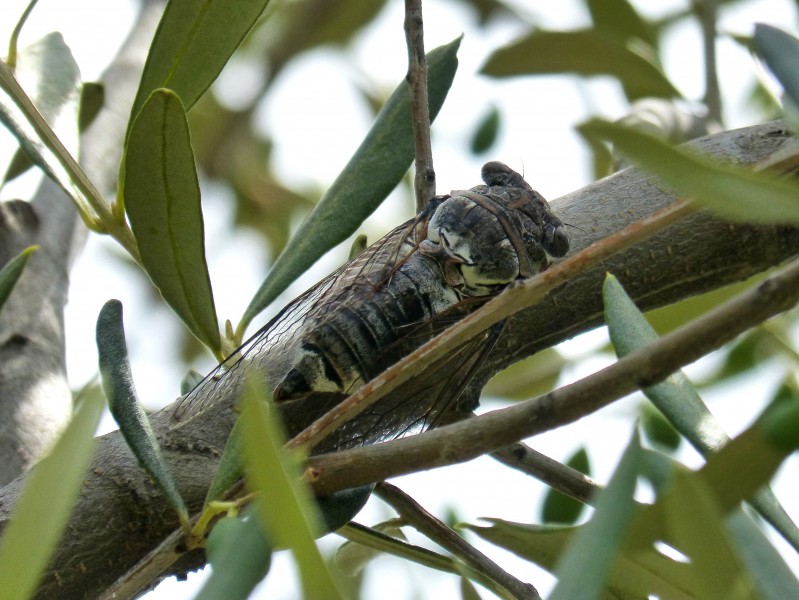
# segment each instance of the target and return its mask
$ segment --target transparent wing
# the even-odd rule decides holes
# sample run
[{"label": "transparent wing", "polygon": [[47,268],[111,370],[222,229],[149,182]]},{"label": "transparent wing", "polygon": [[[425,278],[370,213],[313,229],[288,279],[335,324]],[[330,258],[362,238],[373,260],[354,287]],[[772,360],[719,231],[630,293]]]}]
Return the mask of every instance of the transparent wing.
[{"label": "transparent wing", "polygon": [[[382,442],[422,432],[441,423],[454,411],[473,408],[458,406],[458,399],[493,346],[503,327],[501,323],[466,342],[441,359],[420,369],[418,375],[340,427],[313,449],[313,453],[317,454]],[[279,405],[289,436],[294,436],[345,398],[344,394],[313,393],[299,399],[283,402]],[[462,314],[458,317],[440,318],[428,323],[420,324],[409,333],[409,338],[418,336],[426,341],[460,318]]]},{"label": "transparent wing", "polygon": [[415,235],[416,228],[425,226],[427,214],[422,212],[417,217],[399,226],[370,246],[363,252],[295,299],[247,341],[212,371],[190,392],[180,399],[173,413],[173,419],[179,422],[192,418],[205,411],[217,401],[220,396],[214,391],[223,389],[235,390],[234,380],[243,377],[245,359],[253,357],[271,347],[289,346],[290,338],[311,314],[324,309],[324,305],[332,305],[357,282],[366,281],[376,284],[390,276],[402,258],[402,254],[407,255],[416,246]]}]

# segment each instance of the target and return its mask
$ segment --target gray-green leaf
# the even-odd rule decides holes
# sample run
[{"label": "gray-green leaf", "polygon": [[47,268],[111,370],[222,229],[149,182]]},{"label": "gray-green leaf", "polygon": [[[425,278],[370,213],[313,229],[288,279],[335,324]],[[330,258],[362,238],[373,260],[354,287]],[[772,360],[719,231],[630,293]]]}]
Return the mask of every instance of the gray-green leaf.
[{"label": "gray-green leaf", "polygon": [[181,496],[175,484],[143,407],[137,397],[129,363],[122,319],[122,304],[117,300],[109,300],[103,307],[98,317],[96,334],[99,357],[100,375],[111,413],[119,426],[122,434],[140,464],[160,488],[184,525],[188,522],[188,513]]},{"label": "gray-green leaf", "polygon": [[125,153],[124,201],[126,210],[137,242],[143,266],[165,300],[197,338],[218,354],[221,344],[212,291],[205,258],[203,220],[200,199],[200,192],[185,112],[178,96],[170,90],[159,89],[152,94],[140,112],[130,132]]},{"label": "gray-green leaf", "polygon": [[480,72],[495,77],[568,73],[574,73],[586,76],[599,75],[610,75],[620,80],[630,101],[646,97],[661,97],[666,98],[681,97],[680,93],[658,67],[647,58],[636,52],[616,37],[589,30],[560,32],[539,30],[492,53]]},{"label": "gray-green leaf", "polygon": [[[401,180],[413,160],[414,149],[409,92],[404,80],[387,101],[366,137],[348,163],[280,255],[247,309],[237,330],[240,335],[251,320],[279,295],[295,279],[328,250],[348,237],[377,207]],[[429,107],[431,122],[438,113],[448,92],[457,68],[457,53],[461,37],[448,44],[437,48],[427,54]]]},{"label": "gray-green leaf", "polygon": [[171,0],[167,5],[151,46],[131,113],[131,123],[153,91],[159,88],[169,88],[179,96],[187,110],[194,104],[216,78],[268,4],[268,0],[238,0],[231,2],[224,0]]}]

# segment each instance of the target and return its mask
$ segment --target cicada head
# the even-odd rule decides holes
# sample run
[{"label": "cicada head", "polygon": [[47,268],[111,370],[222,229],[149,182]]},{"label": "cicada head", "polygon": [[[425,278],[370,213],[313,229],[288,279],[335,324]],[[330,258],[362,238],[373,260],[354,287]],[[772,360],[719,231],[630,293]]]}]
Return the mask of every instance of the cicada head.
[{"label": "cicada head", "polygon": [[562,222],[552,213],[547,201],[525,181],[520,174],[500,162],[489,162],[482,168],[482,177],[486,184],[467,190],[454,191],[436,207],[428,225],[425,252],[435,257],[441,265],[448,283],[465,296],[483,296],[496,293],[509,283],[518,279],[528,278],[544,269],[549,263],[549,256],[560,257],[568,253],[569,241]]}]

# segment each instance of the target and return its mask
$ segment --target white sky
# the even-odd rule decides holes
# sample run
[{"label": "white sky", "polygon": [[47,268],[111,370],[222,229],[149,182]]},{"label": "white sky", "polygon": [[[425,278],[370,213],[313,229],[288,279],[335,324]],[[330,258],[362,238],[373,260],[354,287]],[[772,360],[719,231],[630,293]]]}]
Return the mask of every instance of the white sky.
[{"label": "white sky", "polygon": [[[476,74],[489,52],[514,38],[521,28],[511,22],[486,34],[454,2],[425,2],[426,45],[430,49],[466,32],[459,54],[460,67],[448,100],[434,126],[434,153],[440,191],[476,185],[483,160],[496,158],[524,171],[529,182],[547,198],[555,198],[590,182],[590,169],[585,150],[572,127],[592,114],[616,118],[626,109],[615,83],[601,79],[577,83],[574,78],[548,77],[494,81]],[[291,184],[323,190],[344,166],[370,124],[370,116],[340,67],[347,58],[337,52],[315,51],[293,64],[279,77],[257,124],[277,140],[274,168]],[[154,310],[144,291],[145,279],[107,259],[110,243],[93,236],[74,272],[67,317],[68,366],[73,387],[78,388],[95,375],[94,322],[102,304],[112,296],[123,300],[134,374],[141,396],[153,407],[175,398],[183,371],[168,348],[178,321],[166,311]],[[537,518],[544,489],[538,483],[484,459],[465,465],[399,479],[397,483],[436,515],[453,506],[466,522],[487,514],[527,522]],[[23,45],[58,27],[64,34],[87,80],[96,79],[122,38],[134,10],[127,0],[41,0],[22,38]],[[220,318],[238,319],[272,260],[248,232],[229,236],[230,205],[223,191],[208,187],[204,191],[208,256]],[[605,482],[630,434],[631,415],[636,401],[628,399],[570,427],[535,438],[534,447],[560,460],[586,444],[598,479]],[[357,40],[357,66],[385,89],[392,89],[404,75],[406,55],[402,25],[402,3],[394,0],[375,26]],[[380,568],[370,570],[364,598],[456,597],[457,579],[431,575],[422,567],[409,567],[394,559],[380,559]],[[739,382],[709,399],[730,434],[742,430],[761,407],[783,371],[774,366],[757,381]],[[750,124],[756,117],[742,105],[755,68],[748,54],[727,38],[719,42],[719,69],[727,103],[725,107],[728,128]],[[687,98],[702,98],[701,47],[696,27],[677,28],[666,42],[665,69]],[[795,30],[796,17],[789,0],[743,2],[741,8],[725,12],[720,30],[749,34],[756,20]],[[588,22],[578,1],[550,2],[516,1],[546,29],[569,29]],[[491,102],[501,106],[504,119],[499,141],[488,157],[475,159],[466,150],[472,130]],[[272,571],[257,598],[296,598],[291,562],[282,553],[273,563]],[[512,572],[547,591],[551,580],[533,567],[500,550],[480,543],[476,545]],[[407,198],[397,198],[364,226],[372,240],[409,215]],[[235,103],[253,74],[244,63],[225,76],[215,90],[224,101]],[[25,2],[6,0],[0,11],[0,40],[5,40]],[[194,586],[166,582],[150,598],[189,598]],[[775,487],[796,519],[799,515],[799,491],[782,480]],[[323,277],[340,258],[341,254],[318,266],[285,299]],[[388,516],[388,511],[375,499],[357,519],[369,525]],[[644,0],[634,3],[649,15],[671,6],[684,6],[687,2]],[[601,358],[581,362],[566,375],[568,379],[578,378],[605,364]],[[596,335],[572,340],[563,350],[578,355],[595,346]],[[0,160],[5,160],[14,149],[7,137],[0,136]],[[25,188],[18,184],[0,191],[1,199],[13,197]],[[692,466],[700,463],[693,452],[685,449],[684,457]],[[799,562],[793,554],[791,565],[799,573]],[[336,540],[331,536],[322,543],[329,548]],[[795,460],[786,469],[795,474]],[[199,369],[213,366],[210,358]]]}]

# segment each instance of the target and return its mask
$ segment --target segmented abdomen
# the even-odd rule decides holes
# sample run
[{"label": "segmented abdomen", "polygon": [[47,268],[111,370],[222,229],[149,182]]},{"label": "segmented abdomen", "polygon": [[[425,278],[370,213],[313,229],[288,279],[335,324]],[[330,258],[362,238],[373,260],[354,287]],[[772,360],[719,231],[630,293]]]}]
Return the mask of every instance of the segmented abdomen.
[{"label": "segmented abdomen", "polygon": [[276,401],[297,398],[312,392],[331,392],[350,393],[429,339],[432,330],[425,332],[421,325],[429,322],[458,303],[458,296],[443,280],[440,268],[432,259],[422,253],[413,253],[386,280],[379,282],[360,281],[353,284],[332,302],[326,303],[310,314],[298,333],[298,343],[295,347],[293,364],[275,390]]}]

